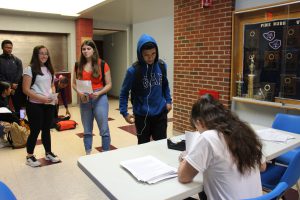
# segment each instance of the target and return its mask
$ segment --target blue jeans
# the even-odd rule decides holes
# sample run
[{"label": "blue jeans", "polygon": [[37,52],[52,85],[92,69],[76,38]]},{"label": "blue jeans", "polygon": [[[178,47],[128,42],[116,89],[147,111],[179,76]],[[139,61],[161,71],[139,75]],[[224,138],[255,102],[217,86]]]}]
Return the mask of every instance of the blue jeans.
[{"label": "blue jeans", "polygon": [[93,135],[92,137],[93,131],[93,125],[94,119],[95,117],[100,133],[101,138],[102,136],[102,147],[103,151],[108,151],[110,148],[110,144],[111,140],[110,137],[110,133],[108,125],[108,108],[109,110],[107,94],[106,96],[106,94],[94,99],[90,99],[89,102],[85,103],[80,103],[80,108],[81,118],[84,129],[84,144],[86,153],[90,153],[92,149]]}]

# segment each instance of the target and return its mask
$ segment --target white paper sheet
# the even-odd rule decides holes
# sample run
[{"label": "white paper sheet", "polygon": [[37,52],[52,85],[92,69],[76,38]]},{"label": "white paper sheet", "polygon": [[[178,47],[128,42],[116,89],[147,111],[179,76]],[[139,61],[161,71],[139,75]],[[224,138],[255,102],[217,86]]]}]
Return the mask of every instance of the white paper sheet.
[{"label": "white paper sheet", "polygon": [[129,171],[137,180],[151,184],[155,183],[159,181],[177,176],[177,169],[166,164],[162,162],[156,158],[152,156],[144,156],[146,157],[135,158],[137,159],[132,159],[120,162],[120,165]]},{"label": "white paper sheet", "polygon": [[189,151],[191,147],[193,142],[198,140],[196,140],[197,137],[201,137],[201,134],[197,131],[193,132],[185,131],[186,148],[187,153]]},{"label": "white paper sheet", "polygon": [[76,89],[80,92],[88,94],[92,94],[93,93],[92,84],[90,80],[80,80],[76,79]]},{"label": "white paper sheet", "polygon": [[8,108],[4,107],[0,107],[0,113],[12,113]]},{"label": "white paper sheet", "polygon": [[292,139],[296,139],[294,137],[283,131],[270,128],[265,129],[257,130],[256,133],[262,140],[276,142],[280,142],[285,143]]}]

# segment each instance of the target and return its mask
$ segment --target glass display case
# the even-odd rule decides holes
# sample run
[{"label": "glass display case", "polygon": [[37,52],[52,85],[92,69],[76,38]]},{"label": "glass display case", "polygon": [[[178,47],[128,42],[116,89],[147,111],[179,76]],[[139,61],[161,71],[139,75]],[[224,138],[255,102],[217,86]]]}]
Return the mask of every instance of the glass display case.
[{"label": "glass display case", "polygon": [[300,80],[300,2],[291,2],[286,4],[276,5],[271,5],[267,7],[235,12],[233,16],[233,38],[232,49],[231,94],[232,98],[238,101],[242,101],[257,104],[262,104],[275,107],[289,105],[287,108],[300,109]]}]

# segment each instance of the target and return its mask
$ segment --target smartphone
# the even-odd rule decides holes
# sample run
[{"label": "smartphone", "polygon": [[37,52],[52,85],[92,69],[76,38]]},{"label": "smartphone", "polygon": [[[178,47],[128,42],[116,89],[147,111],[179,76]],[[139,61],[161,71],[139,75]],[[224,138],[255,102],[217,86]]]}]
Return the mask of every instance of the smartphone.
[{"label": "smartphone", "polygon": [[21,108],[20,111],[20,119],[24,119],[26,114],[26,112],[25,108]]}]

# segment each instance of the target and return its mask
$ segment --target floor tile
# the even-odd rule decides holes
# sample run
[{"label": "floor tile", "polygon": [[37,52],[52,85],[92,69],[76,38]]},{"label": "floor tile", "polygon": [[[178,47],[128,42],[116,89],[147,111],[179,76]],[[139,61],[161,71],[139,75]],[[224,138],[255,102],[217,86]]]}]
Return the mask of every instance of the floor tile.
[{"label": "floor tile", "polygon": [[[76,135],[81,138],[83,138],[84,137],[84,133],[77,133]],[[95,136],[95,134],[91,134],[94,136]]]},{"label": "floor tile", "polygon": [[291,188],[287,190],[284,195],[286,200],[295,200],[299,199],[298,193],[297,190],[293,189],[292,190]]},{"label": "floor tile", "polygon": [[36,145],[42,145],[42,140],[40,139],[38,139],[36,143]]},{"label": "floor tile", "polygon": [[136,130],[135,125],[128,125],[119,127],[121,129],[125,131],[134,135],[136,135]]},{"label": "floor tile", "polygon": [[[98,147],[95,147],[96,150],[100,152],[103,152],[102,147],[102,146]],[[110,150],[113,150],[118,149],[112,145],[110,145]]]}]

